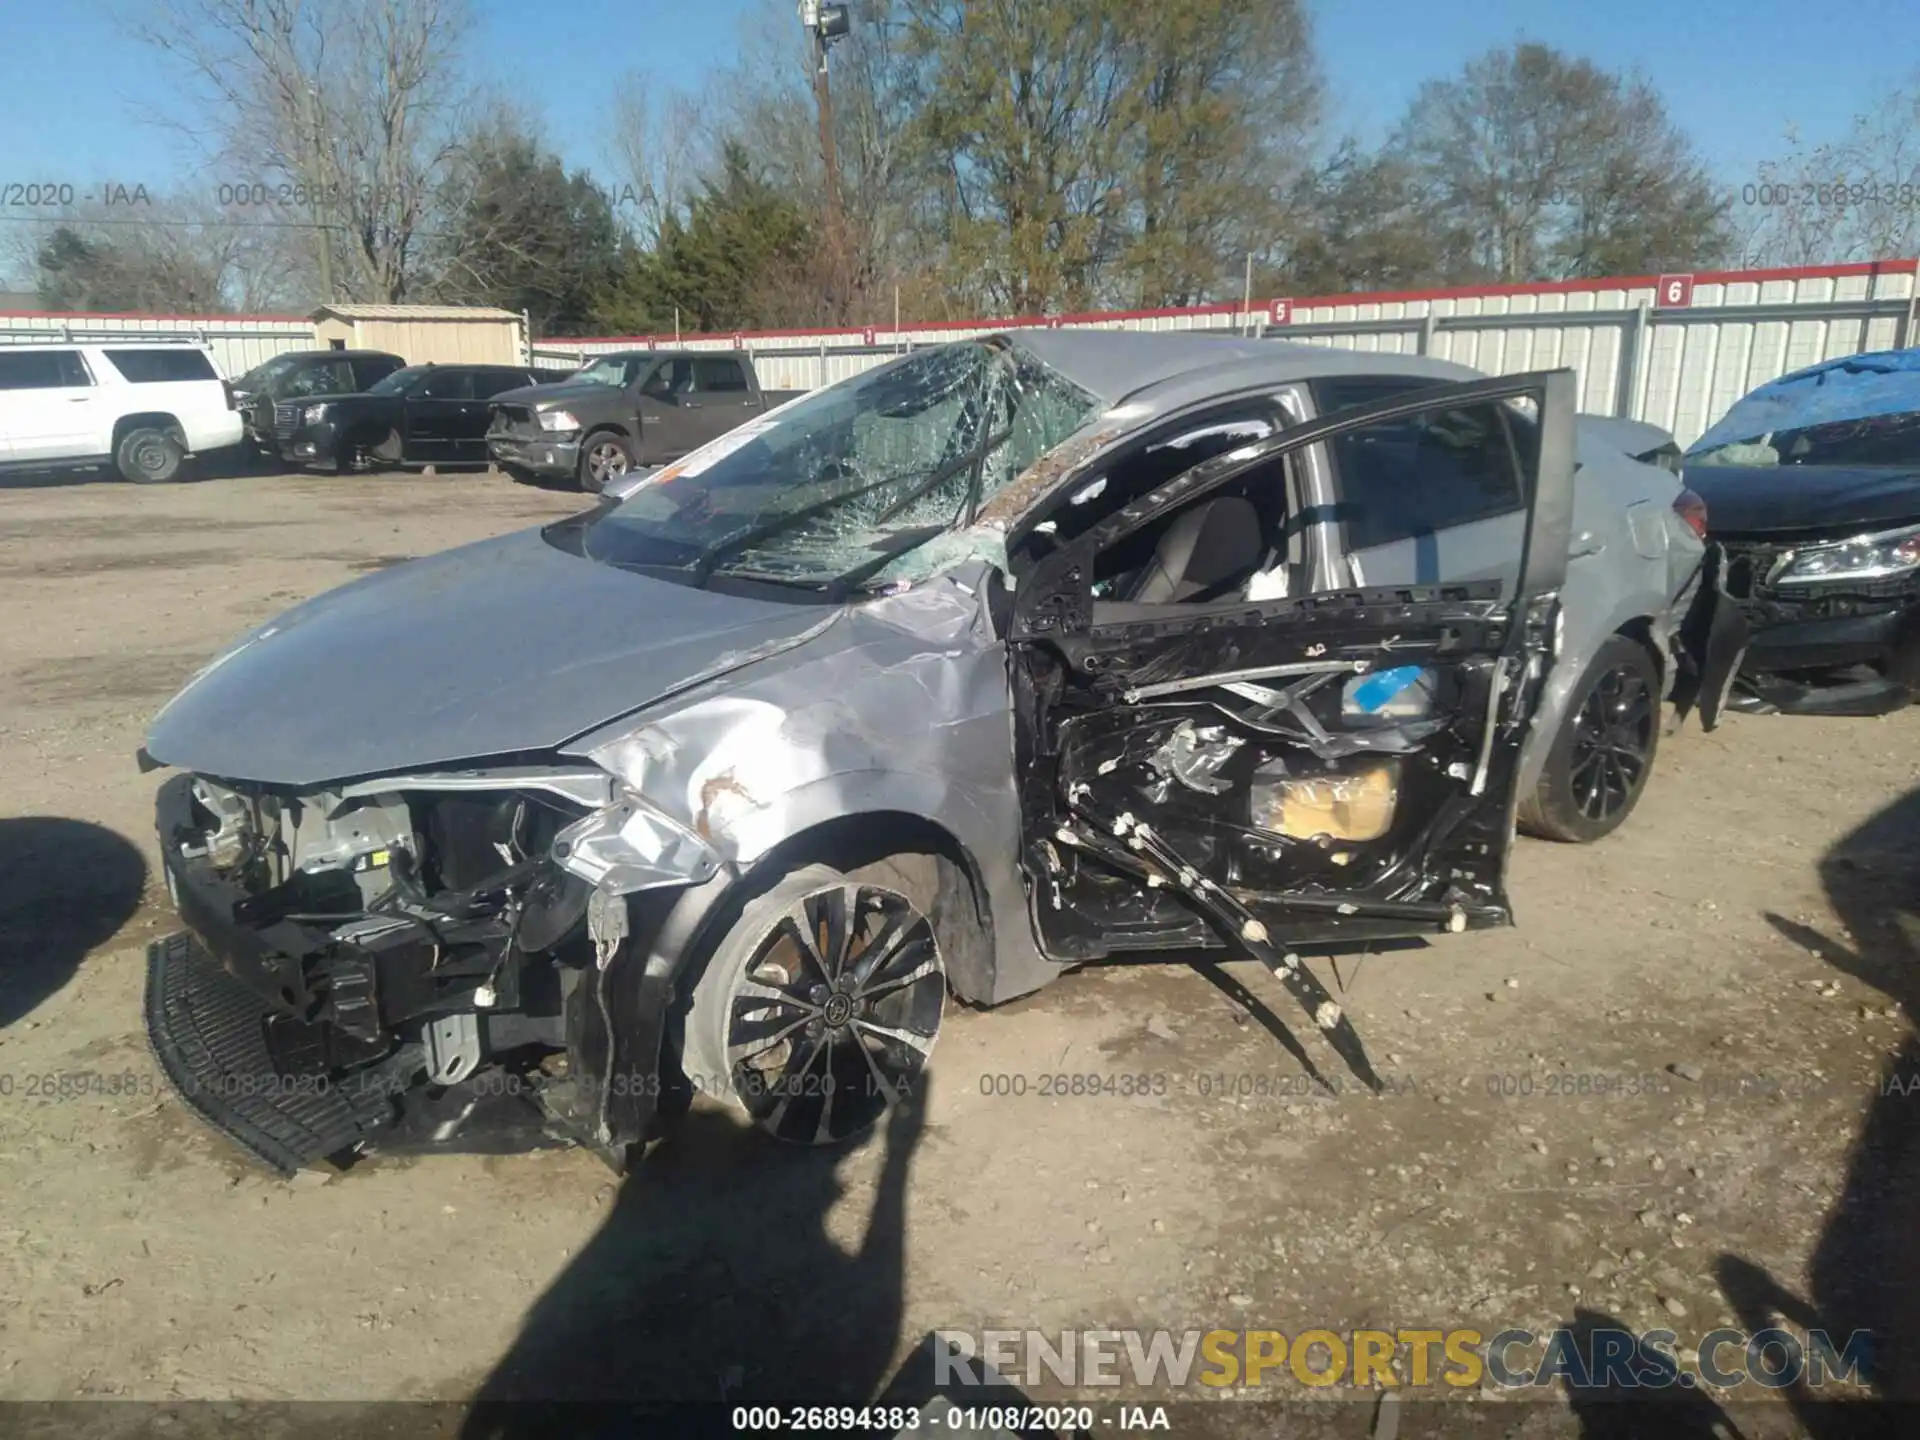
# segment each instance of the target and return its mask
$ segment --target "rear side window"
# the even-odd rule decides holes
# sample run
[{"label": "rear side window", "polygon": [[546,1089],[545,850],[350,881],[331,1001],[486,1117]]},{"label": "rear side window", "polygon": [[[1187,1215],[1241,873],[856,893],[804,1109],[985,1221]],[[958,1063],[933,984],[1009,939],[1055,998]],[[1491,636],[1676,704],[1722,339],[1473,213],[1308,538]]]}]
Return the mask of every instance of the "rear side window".
[{"label": "rear side window", "polygon": [[[1346,433],[1327,442],[1340,490],[1340,509],[1350,549],[1362,549],[1431,534],[1441,530],[1518,511],[1525,506],[1519,449],[1513,427],[1518,419],[1504,405],[1488,404],[1435,410]],[[1318,397],[1324,414],[1433,383],[1407,379],[1372,378],[1323,386]]]},{"label": "rear side window", "polygon": [[136,384],[215,380],[219,377],[208,356],[199,349],[107,349],[103,353],[116,370],[128,381]]},{"label": "rear side window", "polygon": [[71,350],[49,351],[13,351],[0,346],[0,390],[28,390],[92,385],[92,380],[78,352]]},{"label": "rear side window", "polygon": [[693,362],[696,390],[703,392],[743,392],[749,388],[741,364],[735,359],[697,359]]}]

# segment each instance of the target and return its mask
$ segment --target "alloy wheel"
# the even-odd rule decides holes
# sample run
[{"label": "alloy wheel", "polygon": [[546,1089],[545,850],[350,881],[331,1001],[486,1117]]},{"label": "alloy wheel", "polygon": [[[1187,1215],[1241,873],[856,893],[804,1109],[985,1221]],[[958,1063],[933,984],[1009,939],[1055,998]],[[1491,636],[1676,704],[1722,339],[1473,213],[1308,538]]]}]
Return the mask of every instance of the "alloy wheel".
[{"label": "alloy wheel", "polygon": [[1649,770],[1656,713],[1653,696],[1641,672],[1630,666],[1621,666],[1602,673],[1577,713],[1570,770],[1573,796],[1580,813],[1591,820],[1604,820],[1622,811],[1635,797]]},{"label": "alloy wheel", "polygon": [[825,886],[797,900],[777,918],[756,948],[730,998],[727,1020],[727,1064],[732,1087],[757,1124],[782,1140],[826,1145],[863,1131],[914,1090],[938,1032],[945,989],[944,967],[932,924],[907,897],[879,885],[850,883]]},{"label": "alloy wheel", "polygon": [[591,482],[596,490],[610,480],[627,473],[629,466],[629,459],[624,447],[614,442],[604,442],[591,448],[588,455],[588,471]]}]

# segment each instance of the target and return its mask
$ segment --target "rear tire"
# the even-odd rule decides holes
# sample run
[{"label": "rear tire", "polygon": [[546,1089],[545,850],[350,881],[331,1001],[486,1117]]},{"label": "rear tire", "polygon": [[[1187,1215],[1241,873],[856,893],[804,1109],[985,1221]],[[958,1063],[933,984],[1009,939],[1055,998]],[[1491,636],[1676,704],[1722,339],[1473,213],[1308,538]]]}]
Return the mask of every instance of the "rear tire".
[{"label": "rear tire", "polygon": [[627,473],[633,467],[633,457],[630,445],[624,438],[611,432],[601,432],[591,436],[583,443],[578,464],[578,482],[582,491],[598,495],[607,482]]},{"label": "rear tire", "polygon": [[1661,729],[1661,689],[1659,668],[1645,647],[1628,636],[1614,634],[1599,648],[1574,690],[1534,792],[1521,801],[1517,822],[1529,834],[1562,842],[1589,843],[1615,831],[1636,808],[1652,772]]},{"label": "rear tire", "polygon": [[123,479],[136,484],[168,483],[182,478],[184,447],[175,435],[155,427],[140,427],[128,431],[119,441],[115,454],[115,465]]},{"label": "rear tire", "polygon": [[932,866],[903,855],[845,872],[823,864],[801,867],[749,901],[711,951],[685,1016],[684,1068],[695,1089],[740,1106],[761,1129],[783,1141],[812,1145],[838,1144],[867,1131],[895,1104],[911,1098],[939,1029],[945,993],[944,963],[931,913],[937,879]]}]

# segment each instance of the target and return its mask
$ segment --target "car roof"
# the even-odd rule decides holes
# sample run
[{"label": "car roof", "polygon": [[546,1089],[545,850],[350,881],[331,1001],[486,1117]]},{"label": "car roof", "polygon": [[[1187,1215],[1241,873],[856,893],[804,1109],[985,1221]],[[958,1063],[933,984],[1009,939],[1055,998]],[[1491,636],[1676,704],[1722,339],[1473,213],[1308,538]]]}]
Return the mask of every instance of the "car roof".
[{"label": "car roof", "polygon": [[1278,340],[1185,333],[1094,331],[1010,332],[999,338],[1029,353],[1110,406],[1157,388],[1157,409],[1183,404],[1190,390],[1197,399],[1213,392],[1355,374],[1406,374],[1458,381],[1485,377],[1469,367],[1416,355],[1362,351]]},{"label": "car roof", "polygon": [[281,356],[271,357],[304,360],[371,358],[392,359],[404,359],[394,352],[361,348],[357,349],[323,349],[281,352]]},{"label": "car roof", "polygon": [[8,344],[0,348],[0,352],[17,351],[67,350],[86,347],[121,349],[153,349],[164,350],[187,349],[206,351],[212,349],[207,343],[186,339],[122,339],[106,337],[90,336],[63,340],[37,341]]}]

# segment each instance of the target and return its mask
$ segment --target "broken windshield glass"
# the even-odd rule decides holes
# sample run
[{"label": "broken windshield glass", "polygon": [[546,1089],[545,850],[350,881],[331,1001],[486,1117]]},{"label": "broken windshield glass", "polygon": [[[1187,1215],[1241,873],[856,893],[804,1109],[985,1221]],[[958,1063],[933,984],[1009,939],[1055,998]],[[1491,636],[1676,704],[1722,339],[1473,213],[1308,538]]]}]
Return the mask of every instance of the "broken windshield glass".
[{"label": "broken windshield glass", "polygon": [[734,574],[825,587],[850,573],[871,584],[925,577],[957,559],[953,546],[929,544],[970,523],[982,502],[1091,418],[1099,402],[1032,357],[1003,343],[964,342],[912,354],[747,423],[669,469],[590,526],[583,539],[587,557],[614,565],[684,569],[695,575]]}]

